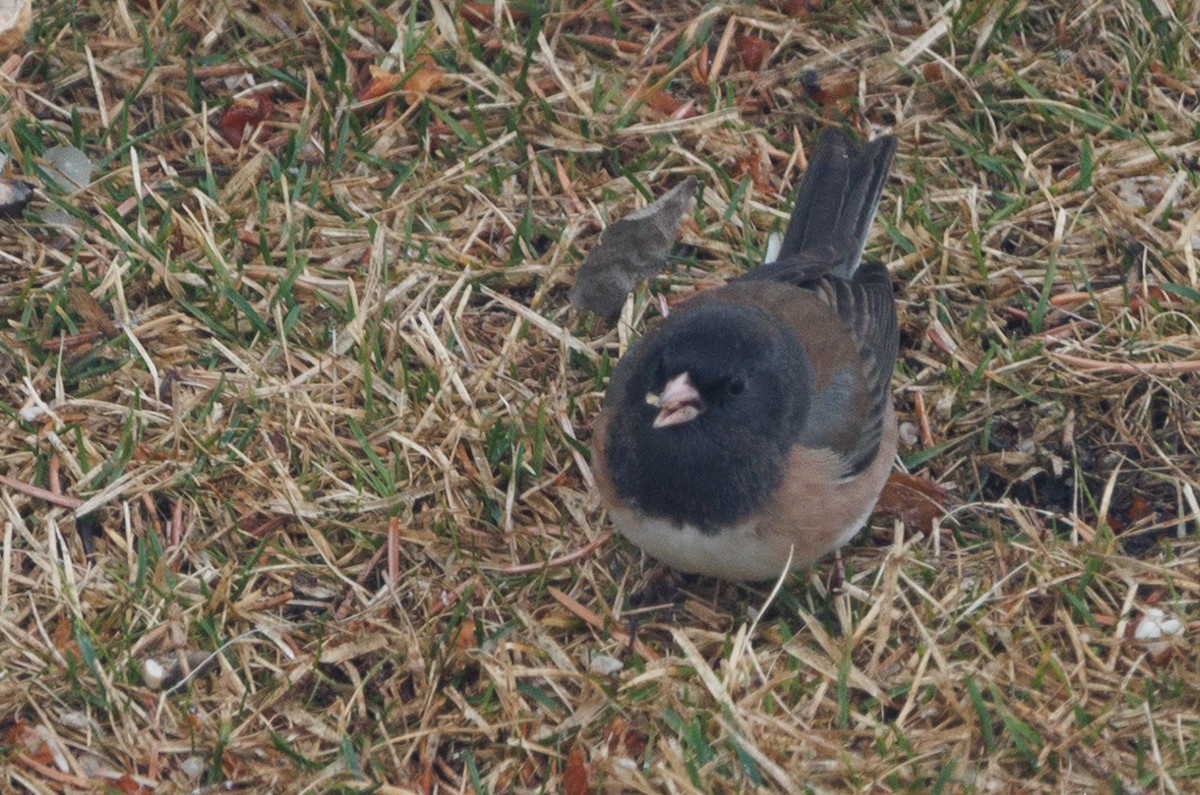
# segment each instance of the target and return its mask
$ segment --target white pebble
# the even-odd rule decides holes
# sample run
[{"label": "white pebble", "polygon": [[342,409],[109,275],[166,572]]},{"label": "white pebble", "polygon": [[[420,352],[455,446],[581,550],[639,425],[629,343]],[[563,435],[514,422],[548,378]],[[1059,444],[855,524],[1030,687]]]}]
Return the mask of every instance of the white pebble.
[{"label": "white pebble", "polygon": [[1149,607],[1145,611],[1134,632],[1135,640],[1155,640],[1168,635],[1178,635],[1183,633],[1183,624],[1179,619],[1156,607]]}]

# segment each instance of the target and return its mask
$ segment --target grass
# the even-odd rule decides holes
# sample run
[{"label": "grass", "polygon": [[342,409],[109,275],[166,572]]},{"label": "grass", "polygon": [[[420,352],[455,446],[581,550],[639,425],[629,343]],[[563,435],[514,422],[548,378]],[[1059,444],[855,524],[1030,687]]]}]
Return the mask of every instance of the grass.
[{"label": "grass", "polygon": [[[1155,2],[1005,3],[709,4],[255,4],[234,2],[40,4],[26,41],[0,69],[0,150],[39,193],[23,217],[0,223],[0,780],[5,791],[566,792],[1190,792],[1200,774],[1198,375],[1200,357],[1197,25],[1193,8]],[[694,580],[671,609],[654,605],[652,564],[610,533],[590,483],[589,436],[613,362],[656,312],[654,295],[681,296],[751,268],[784,219],[806,147],[825,123],[896,134],[900,147],[871,248],[897,283],[903,340],[894,384],[907,468],[947,490],[946,510],[930,537],[882,515],[846,551],[847,585],[830,594],[822,571],[796,574],[771,602],[767,590]],[[623,322],[609,325],[566,309],[572,273],[603,227],[692,174],[702,186],[669,271],[638,292]],[[44,153],[60,144],[81,148],[96,166],[87,188],[67,191],[50,178]],[[1152,608],[1180,620],[1180,634],[1147,640],[1137,634]]]}]

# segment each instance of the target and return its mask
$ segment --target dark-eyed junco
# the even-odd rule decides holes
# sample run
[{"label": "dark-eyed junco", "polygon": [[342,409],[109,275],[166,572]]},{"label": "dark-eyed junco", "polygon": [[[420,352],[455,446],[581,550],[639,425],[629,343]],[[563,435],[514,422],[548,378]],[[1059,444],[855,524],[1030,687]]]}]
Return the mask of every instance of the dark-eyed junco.
[{"label": "dark-eyed junco", "polygon": [[595,433],[594,468],[605,505],[616,528],[646,553],[679,570],[741,581],[779,577],[790,559],[793,566],[807,565],[847,543],[866,521],[887,478],[898,440],[889,384],[899,345],[894,296],[887,271],[880,263],[859,263],[895,150],[893,137],[883,136],[860,148],[842,130],[830,128],[821,134],[800,187],[778,258],[731,282],[688,299],[630,349],[615,367]]}]

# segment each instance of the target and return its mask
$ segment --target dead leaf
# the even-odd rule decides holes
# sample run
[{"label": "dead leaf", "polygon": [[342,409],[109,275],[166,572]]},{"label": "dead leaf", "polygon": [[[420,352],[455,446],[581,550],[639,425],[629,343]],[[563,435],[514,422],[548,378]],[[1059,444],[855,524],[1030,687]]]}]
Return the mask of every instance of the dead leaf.
[{"label": "dead leaf", "polygon": [[268,117],[275,107],[267,92],[260,92],[255,94],[235,99],[222,113],[218,123],[221,134],[233,146],[239,146],[248,134]]},{"label": "dead leaf", "polygon": [[376,65],[369,65],[368,69],[369,77],[367,84],[356,93],[356,98],[363,102],[376,99],[389,93],[400,84],[402,76],[388,71]]},{"label": "dead leaf", "polygon": [[[492,25],[494,20],[494,7],[491,3],[473,2],[464,2],[460,8],[460,16],[471,25],[477,29],[482,30]],[[509,4],[504,10],[505,14],[509,16],[513,22],[518,23],[527,21],[528,17],[527,13]]]},{"label": "dead leaf", "polygon": [[586,755],[582,747],[577,744],[572,746],[567,756],[563,777],[563,785],[562,790],[565,795],[587,795],[591,790],[588,771]]},{"label": "dead leaf", "polygon": [[599,244],[590,251],[580,268],[570,294],[570,300],[577,309],[591,311],[609,319],[618,315],[628,295],[639,282],[660,272],[666,264],[669,252],[675,240],[682,216],[693,200],[696,189],[696,179],[690,177],[650,204],[613,223],[601,233]]},{"label": "dead leaf", "polygon": [[67,291],[67,302],[70,309],[83,321],[83,325],[86,330],[97,330],[106,337],[112,338],[118,336],[119,332],[108,313],[94,297],[85,289],[78,285],[71,285]]},{"label": "dead leaf", "polygon": [[762,159],[754,153],[748,153],[735,158],[736,172],[739,178],[747,175],[751,177],[755,190],[768,195],[774,188],[763,173],[762,164]]},{"label": "dead leaf", "polygon": [[820,5],[819,0],[785,0],[782,6],[783,12],[791,16],[803,16],[819,9]]},{"label": "dead leaf", "polygon": [[770,41],[756,36],[744,35],[735,37],[735,42],[739,52],[742,62],[746,69],[752,72],[756,72],[760,70],[766,57],[771,53],[773,46]]},{"label": "dead leaf", "polygon": [[111,782],[108,786],[123,795],[148,795],[152,791],[141,784],[128,774],[126,774]]},{"label": "dead leaf", "polygon": [[660,88],[652,88],[641,92],[639,99],[648,107],[665,116],[671,117],[683,107],[682,103]]},{"label": "dead leaf", "polygon": [[477,2],[464,2],[460,7],[459,12],[460,16],[467,22],[477,29],[481,30],[485,29],[491,25],[493,20],[493,7],[488,4]]},{"label": "dead leaf", "polygon": [[18,749],[27,756],[42,765],[49,766],[54,762],[52,750],[39,732],[23,720],[17,720],[5,733],[3,741],[4,745]]},{"label": "dead leaf", "polygon": [[835,104],[841,100],[853,97],[857,91],[857,81],[853,78],[847,78],[839,81],[822,81],[819,88],[811,94],[812,99],[823,107],[827,107]]},{"label": "dead leaf", "polygon": [[474,619],[467,619],[453,632],[453,647],[456,653],[462,653],[470,650],[476,648],[476,625]]},{"label": "dead leaf", "polygon": [[944,514],[945,490],[930,480],[900,472],[892,472],[875,506],[875,512],[891,518],[900,518],[910,532],[918,531],[926,535],[932,534],[936,521]]},{"label": "dead leaf", "polygon": [[406,99],[410,105],[424,99],[443,84],[446,78],[446,74],[429,55],[422,57],[416,70],[410,73],[400,84],[406,95]]}]

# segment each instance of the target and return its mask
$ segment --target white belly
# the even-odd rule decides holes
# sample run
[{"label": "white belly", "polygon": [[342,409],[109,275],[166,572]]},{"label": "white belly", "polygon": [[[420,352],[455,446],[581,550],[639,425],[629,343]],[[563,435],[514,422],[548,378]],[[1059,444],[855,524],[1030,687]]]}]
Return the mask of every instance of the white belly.
[{"label": "white belly", "polygon": [[748,522],[706,535],[693,526],[685,525],[681,528],[665,520],[639,518],[630,510],[614,509],[609,511],[614,527],[648,555],[680,571],[718,577],[730,580],[758,580],[775,579],[782,573],[788,561],[788,549],[778,542],[772,543],[758,535],[754,523]]}]

